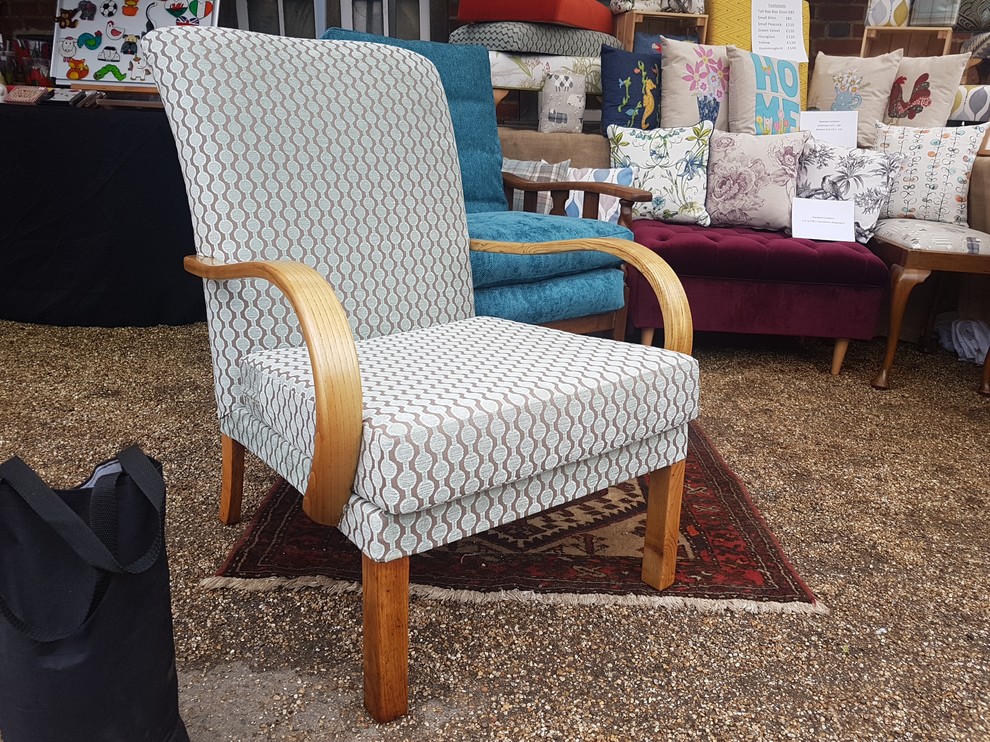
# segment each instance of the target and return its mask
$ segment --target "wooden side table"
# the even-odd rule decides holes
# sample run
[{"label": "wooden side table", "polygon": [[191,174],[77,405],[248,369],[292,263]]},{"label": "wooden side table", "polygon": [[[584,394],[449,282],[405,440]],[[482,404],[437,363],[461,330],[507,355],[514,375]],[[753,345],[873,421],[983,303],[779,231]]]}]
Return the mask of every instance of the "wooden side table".
[{"label": "wooden side table", "polygon": [[637,27],[642,24],[651,32],[660,33],[682,34],[686,31],[693,31],[697,33],[699,43],[705,43],[707,36],[708,14],[693,14],[666,12],[642,11],[631,10],[617,15],[615,19],[615,36],[620,40],[627,51],[632,51]]},{"label": "wooden side table", "polygon": [[[990,244],[976,244],[966,252],[938,247],[908,247],[875,237],[868,246],[890,266],[890,318],[886,353],[882,368],[872,383],[873,388],[884,390],[889,388],[889,376],[894,360],[907,301],[913,288],[923,282],[935,271],[984,274],[990,274]],[[983,388],[990,394],[989,366],[985,362]]]}]

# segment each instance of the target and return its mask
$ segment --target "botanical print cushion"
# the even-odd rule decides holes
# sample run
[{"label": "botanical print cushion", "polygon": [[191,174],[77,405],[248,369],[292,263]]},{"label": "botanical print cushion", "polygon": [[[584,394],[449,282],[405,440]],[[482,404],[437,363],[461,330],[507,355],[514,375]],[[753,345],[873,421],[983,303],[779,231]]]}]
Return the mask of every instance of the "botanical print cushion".
[{"label": "botanical print cushion", "polygon": [[645,131],[629,128],[610,126],[607,131],[610,147],[610,159],[613,167],[634,167],[634,186],[651,192],[653,196],[651,203],[634,203],[632,216],[659,219],[670,222],[709,225],[710,219],[705,207],[708,173],[709,143],[713,129],[710,121],[703,121],[689,127]]},{"label": "botanical print cushion", "polygon": [[850,200],[854,202],[856,240],[865,244],[871,238],[873,229],[889,197],[892,177],[899,171],[901,157],[870,149],[842,148],[810,137],[803,150],[797,183],[797,197],[824,200]]},{"label": "botanical print cushion", "polygon": [[867,58],[825,55],[821,51],[817,55],[809,88],[807,110],[858,111],[857,143],[859,147],[872,147],[874,142],[877,121],[882,121],[887,108],[890,93],[903,53],[901,49],[886,54]]},{"label": "botanical print cushion", "polygon": [[647,11],[680,13],[701,14],[705,13],[705,0],[610,0],[610,7],[614,15],[634,10],[641,12]]},{"label": "botanical print cushion", "polygon": [[890,198],[880,218],[910,218],[961,225],[968,224],[968,198],[970,177],[977,152],[987,130],[987,124],[962,127],[924,128],[893,126],[877,123],[876,150],[903,156],[903,163],[892,179]]},{"label": "botanical print cushion", "polygon": [[707,199],[706,204],[713,226],[744,226],[758,229],[783,230],[790,227],[792,201],[795,195],[800,157],[809,135],[806,131],[762,136],[717,132],[711,136]]},{"label": "botanical print cushion", "polygon": [[662,42],[663,48],[661,76],[664,94],[660,123],[663,128],[692,126],[700,120],[713,121],[715,130],[728,131],[728,104],[726,97],[730,74],[726,46],[709,46],[680,41],[664,36]]},{"label": "botanical print cushion", "polygon": [[866,26],[907,26],[910,14],[910,0],[869,0],[866,19]]},{"label": "botanical print cushion", "polygon": [[[526,161],[503,158],[502,172],[507,172],[525,179],[538,182],[561,182],[566,180],[568,171],[570,167],[570,159],[557,163],[549,163],[545,161]],[[537,213],[549,214],[552,208],[552,198],[548,192],[542,192],[537,194]],[[524,191],[515,190],[510,210],[517,211],[524,211]]]},{"label": "botanical print cushion", "polygon": [[[620,168],[570,168],[566,180],[574,182],[592,182],[609,183],[626,186],[633,186],[634,175],[632,166]],[[620,216],[620,203],[617,197],[605,195],[599,195],[598,220],[617,224]],[[571,191],[565,205],[565,215],[571,217],[581,217],[583,213],[585,195],[583,191]]]},{"label": "botanical print cushion", "polygon": [[918,127],[939,127],[944,126],[951,111],[953,100],[969,59],[970,54],[958,54],[938,57],[903,57],[899,64],[897,74],[891,89],[884,123]]},{"label": "botanical print cushion", "polygon": [[572,75],[564,73],[550,73],[546,78],[543,88],[539,94],[539,117],[538,128],[540,132],[547,133],[561,132],[578,133],[582,131],[586,100],[585,89],[585,77],[581,75]]},{"label": "botanical print cushion", "polygon": [[729,46],[727,53],[730,65],[730,78],[732,82],[728,89],[729,109],[729,131],[750,134],[779,134],[798,130],[801,105],[799,68],[797,63],[756,54]]},{"label": "botanical print cushion", "polygon": [[601,51],[602,99],[601,126],[604,133],[609,125],[647,129],[659,127],[660,75],[661,56],[657,54],[629,52],[602,46]]}]

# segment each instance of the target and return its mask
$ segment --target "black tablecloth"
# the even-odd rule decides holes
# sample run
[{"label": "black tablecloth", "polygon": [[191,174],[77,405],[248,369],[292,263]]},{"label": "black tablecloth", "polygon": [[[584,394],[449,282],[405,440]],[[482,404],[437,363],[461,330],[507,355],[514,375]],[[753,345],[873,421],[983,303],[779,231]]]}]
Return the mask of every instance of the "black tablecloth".
[{"label": "black tablecloth", "polygon": [[191,220],[172,135],[163,111],[83,109],[0,104],[0,183],[4,196],[0,213],[0,319],[46,324],[100,326],[141,326],[191,323],[205,318],[202,282],[183,271],[182,257],[194,252]]}]

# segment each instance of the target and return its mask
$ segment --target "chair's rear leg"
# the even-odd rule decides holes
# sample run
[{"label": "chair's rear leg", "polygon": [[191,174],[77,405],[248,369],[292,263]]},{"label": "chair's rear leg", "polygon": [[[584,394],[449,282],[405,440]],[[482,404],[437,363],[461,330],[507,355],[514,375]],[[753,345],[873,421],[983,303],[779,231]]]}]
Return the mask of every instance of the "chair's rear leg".
[{"label": "chair's rear leg", "polygon": [[365,707],[377,722],[387,722],[404,715],[408,708],[408,619],[409,597],[409,557],[383,563],[376,562],[363,554],[363,592],[364,632],[363,639]]},{"label": "chair's rear leg", "polygon": [[661,590],[672,584],[675,578],[676,560],[679,535],[679,520],[685,470],[685,459],[676,463],[653,472],[649,475],[649,488],[647,494],[647,519],[642,574],[642,580],[651,586]]},{"label": "chair's rear leg", "polygon": [[231,525],[240,521],[243,487],[245,450],[242,444],[226,435],[222,435],[222,486],[219,518],[224,524]]}]

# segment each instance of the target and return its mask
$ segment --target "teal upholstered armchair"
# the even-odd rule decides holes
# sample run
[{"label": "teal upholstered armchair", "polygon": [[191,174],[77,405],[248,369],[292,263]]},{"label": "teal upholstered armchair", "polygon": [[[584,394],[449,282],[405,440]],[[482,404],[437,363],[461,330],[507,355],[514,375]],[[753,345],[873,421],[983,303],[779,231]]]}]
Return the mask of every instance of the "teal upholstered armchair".
[{"label": "teal upholstered armchair", "polygon": [[[536,183],[502,173],[502,152],[497,129],[495,105],[490,86],[490,67],[487,50],[480,46],[401,40],[335,28],[327,29],[322,39],[379,42],[401,47],[425,56],[437,67],[450,108],[458,154],[471,240],[527,243],[600,237],[630,239],[631,202],[650,200],[649,192],[605,183]],[[583,332],[611,330],[616,339],[623,338],[625,327],[625,283],[620,261],[604,253],[593,252],[546,255],[510,255],[472,251],[471,258],[477,314]],[[564,203],[570,190],[585,191],[584,214],[597,214],[599,193],[622,198],[624,215],[619,224],[563,216]],[[555,205],[550,215],[535,212],[537,191],[550,191]],[[524,192],[525,211],[510,211],[506,194],[516,189]]]}]

